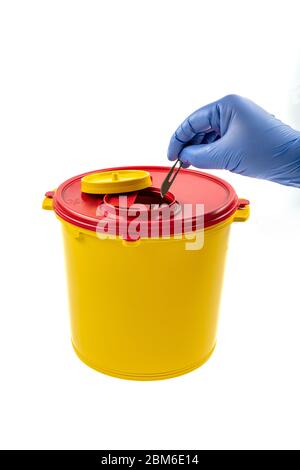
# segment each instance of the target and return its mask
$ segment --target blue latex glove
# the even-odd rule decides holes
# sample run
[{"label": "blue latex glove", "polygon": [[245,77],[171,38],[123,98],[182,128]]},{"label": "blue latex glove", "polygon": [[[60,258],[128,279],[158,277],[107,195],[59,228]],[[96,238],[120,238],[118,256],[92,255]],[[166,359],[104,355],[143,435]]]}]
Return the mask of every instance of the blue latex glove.
[{"label": "blue latex glove", "polygon": [[168,160],[174,160],[179,156],[185,167],[192,165],[199,168],[212,169],[226,169],[243,175],[270,180],[283,184],[300,187],[300,133],[282,122],[248,99],[235,95],[228,95],[218,101],[202,107],[189,116],[179,127],[171,138],[168,151]]}]

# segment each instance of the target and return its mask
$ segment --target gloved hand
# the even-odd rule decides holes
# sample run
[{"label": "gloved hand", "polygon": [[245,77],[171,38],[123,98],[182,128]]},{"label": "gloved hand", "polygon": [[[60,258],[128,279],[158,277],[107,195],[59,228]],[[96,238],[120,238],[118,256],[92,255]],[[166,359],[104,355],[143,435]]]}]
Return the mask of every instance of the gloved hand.
[{"label": "gloved hand", "polygon": [[169,145],[168,154],[169,160],[175,160],[179,156],[185,167],[192,165],[199,168],[212,169],[226,169],[239,174],[265,179],[292,186],[300,187],[300,133],[282,122],[248,99],[235,95],[228,95],[218,101],[214,102],[199,109],[192,114],[181,124],[172,137]]}]

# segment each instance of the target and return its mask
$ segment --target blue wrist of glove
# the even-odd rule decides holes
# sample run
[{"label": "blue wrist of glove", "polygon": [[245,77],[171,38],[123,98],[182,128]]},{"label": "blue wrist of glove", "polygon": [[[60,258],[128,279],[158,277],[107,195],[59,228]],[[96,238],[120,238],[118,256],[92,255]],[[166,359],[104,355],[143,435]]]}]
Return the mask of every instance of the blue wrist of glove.
[{"label": "blue wrist of glove", "polygon": [[220,100],[203,107],[191,114],[178,128],[172,137],[169,145],[168,158],[174,160],[179,157],[184,163],[185,168],[191,165],[199,168],[210,169],[226,169],[243,175],[265,179],[287,185],[300,187],[300,133],[282,122],[248,99],[235,95],[228,95]]}]

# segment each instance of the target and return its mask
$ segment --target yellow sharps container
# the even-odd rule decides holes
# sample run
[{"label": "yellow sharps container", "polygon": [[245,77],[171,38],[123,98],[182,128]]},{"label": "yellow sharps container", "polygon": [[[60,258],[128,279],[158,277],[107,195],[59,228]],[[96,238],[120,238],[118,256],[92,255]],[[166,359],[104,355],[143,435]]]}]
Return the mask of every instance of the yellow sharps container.
[{"label": "yellow sharps container", "polygon": [[200,366],[209,358],[215,347],[219,305],[229,233],[232,221],[246,221],[249,215],[249,201],[238,198],[233,188],[221,179],[206,173],[182,168],[170,191],[162,198],[159,189],[170,168],[147,166],[112,168],[79,175],[64,182],[54,191],[47,192],[42,206],[46,209],[53,209],[61,223],[63,234],[69,291],[72,344],[79,358],[90,367],[109,375],[125,379],[144,380],[166,379],[186,373]]}]

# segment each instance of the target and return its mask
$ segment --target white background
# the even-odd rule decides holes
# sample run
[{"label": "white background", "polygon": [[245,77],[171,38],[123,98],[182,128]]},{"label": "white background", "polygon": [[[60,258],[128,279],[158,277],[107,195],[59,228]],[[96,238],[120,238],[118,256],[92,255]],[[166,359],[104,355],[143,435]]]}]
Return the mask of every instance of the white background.
[{"label": "white background", "polygon": [[[0,4],[0,68],[1,255],[0,396],[0,447],[8,449],[90,449],[223,449],[300,448],[299,425],[300,292],[299,285],[300,248],[300,191],[223,172],[217,173],[233,184],[238,194],[251,200],[252,216],[247,223],[233,225],[222,301],[218,343],[215,353],[205,366],[180,378],[155,382],[136,382],[114,379],[91,370],[75,358],[69,338],[68,310],[60,227],[52,213],[41,211],[42,195],[73,175],[114,165],[167,164],[166,151],[170,135],[184,118],[195,109],[228,93],[238,93],[249,97],[283,120],[300,128],[299,59],[299,3],[290,1],[153,1],[63,1],[26,1],[2,0]],[[175,277],[179,287],[189,292],[188,272]]]}]

